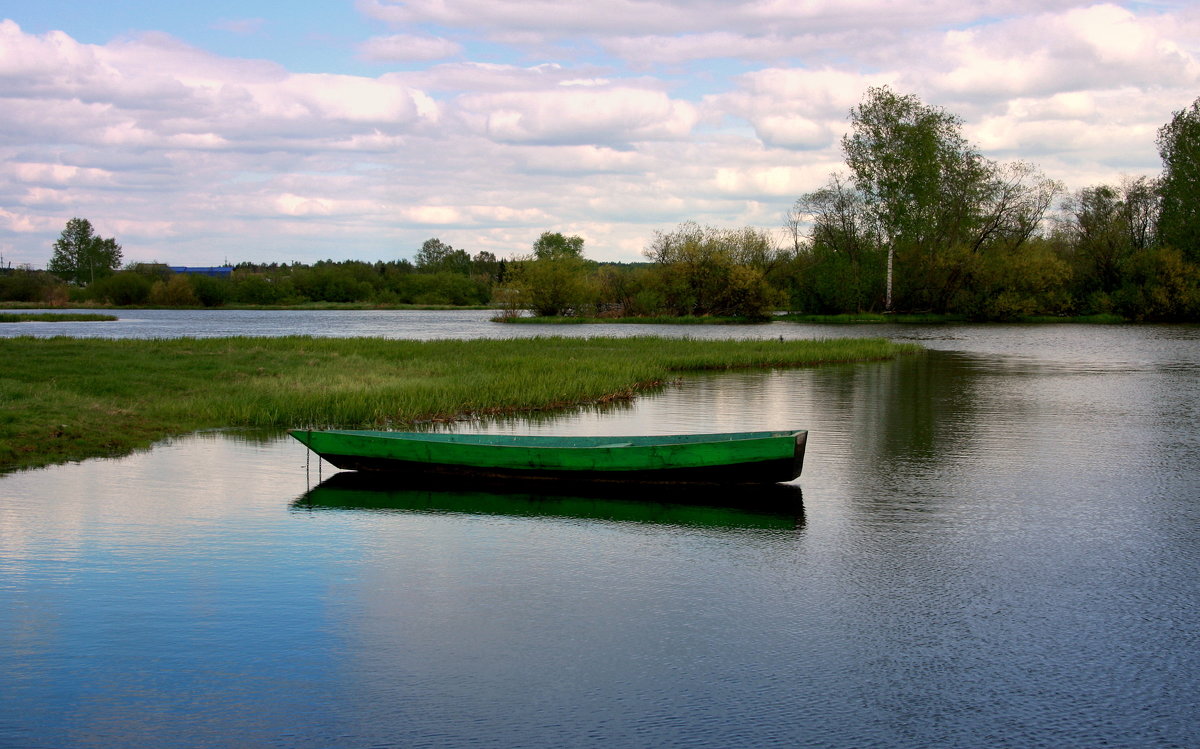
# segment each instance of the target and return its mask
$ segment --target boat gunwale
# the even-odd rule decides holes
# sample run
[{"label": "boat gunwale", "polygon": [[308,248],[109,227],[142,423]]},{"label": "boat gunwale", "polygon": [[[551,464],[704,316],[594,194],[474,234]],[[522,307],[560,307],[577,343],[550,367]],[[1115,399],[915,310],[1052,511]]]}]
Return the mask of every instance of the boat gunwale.
[{"label": "boat gunwale", "polygon": [[[694,434],[690,433],[643,435],[524,435],[477,433],[418,432],[376,430],[314,429],[293,429],[289,432],[300,439],[299,435],[326,434],[430,444],[442,446],[467,446],[493,449],[546,450],[562,450],[641,449],[712,444],[727,444],[756,441],[794,439],[808,431],[804,429]],[[557,441],[584,441],[586,444],[563,444]]]},{"label": "boat gunwale", "polygon": [[581,435],[574,438],[543,435],[514,435],[399,432],[360,430],[291,430],[291,435],[325,460],[342,469],[421,473],[457,472],[497,476],[534,476],[560,479],[581,477],[641,481],[699,481],[707,483],[762,483],[762,479],[744,480],[739,474],[754,470],[777,481],[789,481],[800,475],[808,430],[629,436],[603,435]]}]

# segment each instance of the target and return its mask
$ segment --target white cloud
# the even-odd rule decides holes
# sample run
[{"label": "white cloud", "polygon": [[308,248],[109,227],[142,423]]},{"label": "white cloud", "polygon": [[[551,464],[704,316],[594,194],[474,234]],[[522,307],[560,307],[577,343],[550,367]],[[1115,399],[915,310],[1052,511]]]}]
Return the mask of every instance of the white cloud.
[{"label": "white cloud", "polygon": [[784,114],[782,115],[767,115],[758,119],[756,123],[756,131],[760,139],[766,144],[779,147],[805,149],[818,149],[827,147],[834,142],[834,130],[825,124],[797,114]]},{"label": "white cloud", "polygon": [[689,103],[671,99],[663,92],[615,86],[592,89],[571,86],[541,91],[467,95],[456,101],[462,115],[474,131],[493,140],[506,143],[606,144],[686,138],[698,119],[696,108]]},{"label": "white cloud", "polygon": [[524,33],[531,39],[584,34],[591,36],[651,36],[733,31],[745,34],[773,33],[791,35],[862,28],[931,27],[971,23],[999,15],[1079,5],[1075,0],[996,0],[964,3],[959,0],[936,0],[924,3],[896,3],[885,0],[815,0],[801,3],[790,0],[760,0],[756,2],[729,2],[725,0],[594,0],[565,4],[557,0],[527,0],[523,2],[492,2],[488,0],[358,0],[359,11],[372,18],[396,25],[432,23],[448,27],[484,29],[509,35]]},{"label": "white cloud", "polygon": [[886,84],[964,117],[966,135],[995,158],[1027,158],[1072,187],[1158,170],[1153,132],[1200,93],[1200,11],[1191,6],[1093,4],[1068,0],[942,0],[920,5],[861,0],[727,2],[715,0],[597,0],[587,3],[496,3],[479,0],[361,0],[361,12],[390,26],[389,34],[335,47],[369,60],[404,62],[405,69],[374,76],[313,69],[300,73],[274,61],[224,57],[156,32],[88,45],[63,32],[27,34],[12,20],[0,24],[0,246],[16,262],[45,263],[54,237],[74,214],[116,231],[128,257],[189,262],[407,256],[432,234],[472,251],[521,252],[546,228],[583,234],[591,257],[636,259],[653,231],[690,219],[719,225],[750,221],[772,229],[796,196],[820,185],[839,166],[848,113],[869,86]]},{"label": "white cloud", "polygon": [[460,45],[448,39],[408,34],[397,34],[384,37],[374,37],[359,45],[359,53],[364,59],[381,62],[400,61],[427,61],[443,59],[459,54],[462,49]]}]

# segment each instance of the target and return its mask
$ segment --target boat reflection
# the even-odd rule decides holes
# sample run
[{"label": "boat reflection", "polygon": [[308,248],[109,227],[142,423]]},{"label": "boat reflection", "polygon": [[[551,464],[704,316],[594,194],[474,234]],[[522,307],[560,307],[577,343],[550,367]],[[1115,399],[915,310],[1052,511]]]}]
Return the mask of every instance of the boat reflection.
[{"label": "boat reflection", "polygon": [[449,482],[444,480],[417,482],[390,475],[350,471],[336,473],[292,502],[293,510],[340,510],[395,511],[570,518],[703,527],[793,530],[803,527],[804,516],[801,487],[793,484],[726,486],[601,484],[548,482]]}]

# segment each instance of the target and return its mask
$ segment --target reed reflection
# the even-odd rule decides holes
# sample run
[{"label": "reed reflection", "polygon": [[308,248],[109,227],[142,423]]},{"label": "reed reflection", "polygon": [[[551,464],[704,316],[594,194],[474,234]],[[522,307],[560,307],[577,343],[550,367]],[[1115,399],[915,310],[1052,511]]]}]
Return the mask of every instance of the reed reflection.
[{"label": "reed reflection", "polygon": [[385,474],[348,471],[334,474],[294,501],[291,508],[298,511],[355,510],[384,512],[453,513],[541,518],[566,518],[711,528],[797,530],[805,525],[801,487],[793,484],[777,484],[740,486],[662,485],[543,482],[416,481]]}]

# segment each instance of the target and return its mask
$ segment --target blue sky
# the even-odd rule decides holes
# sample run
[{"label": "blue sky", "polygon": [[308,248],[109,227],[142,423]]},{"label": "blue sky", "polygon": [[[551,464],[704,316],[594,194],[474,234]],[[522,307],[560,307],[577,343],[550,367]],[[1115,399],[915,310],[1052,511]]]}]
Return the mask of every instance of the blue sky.
[{"label": "blue sky", "polygon": [[932,0],[918,5],[872,0],[726,2],[715,0],[522,0],[373,0],[277,3],[18,2],[0,9],[0,252],[5,262],[43,267],[66,220],[80,215],[123,245],[126,259],[202,265],[231,261],[409,258],[431,236],[472,252],[520,255],[546,229],[582,235],[589,258],[635,261],[655,233],[685,221],[778,229],[790,204],[841,167],[846,115],[870,85],[889,85],[963,117],[965,135],[993,160],[1028,160],[1069,190],[1159,171],[1154,131],[1200,95],[1200,7],[1194,2],[1088,3],[1069,0]]},{"label": "blue sky", "polygon": [[284,13],[282,4],[275,2],[234,2],[230,0],[213,0],[203,3],[127,2],[31,2],[8,6],[22,9],[13,18],[29,33],[40,34],[55,30],[65,31],[79,42],[102,45],[112,40],[157,32],[164,33],[224,57],[271,59],[296,72],[336,72],[367,75],[377,72],[378,66],[359,60],[354,47],[363,39],[380,32],[384,26],[354,11],[353,2],[323,2],[291,3]]}]

